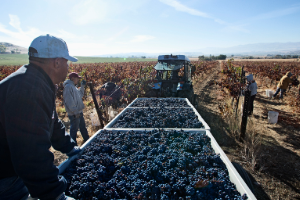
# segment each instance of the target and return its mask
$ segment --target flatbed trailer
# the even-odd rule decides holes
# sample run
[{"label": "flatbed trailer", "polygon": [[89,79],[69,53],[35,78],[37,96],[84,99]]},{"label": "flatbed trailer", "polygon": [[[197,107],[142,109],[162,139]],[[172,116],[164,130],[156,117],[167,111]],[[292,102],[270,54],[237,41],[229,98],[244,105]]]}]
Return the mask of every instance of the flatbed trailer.
[{"label": "flatbed trailer", "polygon": [[[217,155],[218,154],[226,166],[228,171],[230,181],[235,184],[237,191],[239,191],[241,195],[246,194],[249,200],[256,200],[256,198],[245,182],[241,176],[230,161],[211,133],[210,128],[201,116],[193,106],[185,97],[181,99],[187,101],[189,106],[193,108],[197,115],[199,119],[204,125],[204,129],[189,129],[165,128],[162,130],[180,130],[186,132],[193,132],[201,134],[205,133],[211,140],[211,146]],[[80,148],[83,150],[91,144],[98,134],[105,130],[116,132],[128,132],[129,130],[138,131],[150,131],[158,128],[129,128],[125,129],[119,128],[111,128],[111,125],[115,123],[119,118],[125,110],[131,109],[133,104],[140,99],[148,99],[146,98],[137,98],[130,104],[113,120],[109,124],[105,126],[103,130],[100,130],[96,133],[84,144]],[[66,160],[58,166],[60,175],[66,170],[73,160],[77,159],[81,155],[77,155]],[[165,99],[167,98],[162,98]]]}]

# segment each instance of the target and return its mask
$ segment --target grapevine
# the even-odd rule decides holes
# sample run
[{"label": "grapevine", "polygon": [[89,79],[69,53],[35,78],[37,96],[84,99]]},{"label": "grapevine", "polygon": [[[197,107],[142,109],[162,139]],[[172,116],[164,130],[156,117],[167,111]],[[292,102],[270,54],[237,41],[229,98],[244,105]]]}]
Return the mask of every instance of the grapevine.
[{"label": "grapevine", "polygon": [[[155,61],[151,61],[147,62],[135,62],[101,63],[89,63],[81,64],[71,63],[69,67],[69,72],[77,72],[83,77],[87,79],[86,82],[92,82],[94,88],[98,88],[102,85],[107,82],[113,82],[117,85],[121,86],[122,96],[122,102],[127,104],[137,97],[142,97],[152,88],[148,86],[150,85],[155,77],[156,73],[154,67],[157,62]],[[194,78],[198,77],[200,73],[201,74],[208,73],[216,65],[217,61],[192,61],[191,64],[195,66],[195,72],[192,74]],[[22,66],[0,66],[0,81],[21,67]],[[59,83],[57,90],[57,96],[58,100],[62,103],[63,97],[63,83]],[[101,92],[97,89],[96,94],[98,94]]]},{"label": "grapevine", "polygon": [[[260,62],[238,61],[240,62],[234,61],[233,64],[235,67],[244,66],[245,70],[249,73],[253,74],[255,77],[264,80],[267,78],[272,81],[270,86],[266,85],[268,87],[272,87],[270,88],[276,89],[279,81],[287,72],[290,72],[294,75],[290,78],[292,79],[292,83],[288,90],[286,94],[288,97],[288,104],[293,107],[294,107],[294,112],[300,112],[300,101],[299,103],[300,97],[299,77],[300,73],[300,63],[298,62],[275,62],[265,61]],[[298,86],[298,92],[295,90],[291,90],[291,87],[297,88]]]}]

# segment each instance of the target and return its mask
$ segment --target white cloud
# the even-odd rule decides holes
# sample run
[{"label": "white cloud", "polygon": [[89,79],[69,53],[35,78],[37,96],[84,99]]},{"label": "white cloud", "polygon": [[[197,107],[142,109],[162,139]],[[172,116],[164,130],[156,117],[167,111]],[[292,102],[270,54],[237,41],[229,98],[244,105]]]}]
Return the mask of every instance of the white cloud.
[{"label": "white cloud", "polygon": [[8,40],[6,40],[6,42],[10,42],[17,45],[24,46],[29,46],[29,45],[33,39],[39,35],[41,35],[38,33],[42,33],[37,29],[33,28],[29,28],[29,30],[24,32],[22,29],[21,29],[17,31],[12,31],[6,28],[4,25],[0,24],[0,32],[5,34],[6,35],[7,35]]},{"label": "white cloud", "polygon": [[133,43],[144,42],[148,40],[151,40],[155,38],[154,36],[146,35],[139,35],[135,36],[133,40],[129,41]]},{"label": "white cloud", "polygon": [[227,25],[228,25],[228,23],[222,20],[218,19],[214,19],[214,21],[220,24]]},{"label": "white cloud", "polygon": [[249,33],[250,31],[245,28],[244,27],[243,29],[244,25],[230,25],[226,26],[223,30],[225,32],[231,33],[234,32],[240,32]]},{"label": "white cloud", "polygon": [[19,17],[17,15],[13,15],[9,14],[10,21],[9,24],[18,30],[21,31],[20,22]]},{"label": "white cloud", "polygon": [[163,13],[159,16],[163,18],[168,18],[170,16],[168,14],[164,13]]},{"label": "white cloud", "polygon": [[120,31],[109,38],[108,41],[112,41],[119,37],[120,36],[124,34],[122,33],[124,33],[130,28],[128,26],[124,28]]},{"label": "white cloud", "polygon": [[248,33],[249,31],[245,28],[243,27],[246,25],[237,25],[231,24],[219,19],[214,19],[215,22],[222,25],[224,25],[227,27],[223,28],[224,33],[225,32],[241,32]]},{"label": "white cloud", "polygon": [[83,25],[97,22],[101,21],[105,21],[108,13],[108,5],[107,1],[101,0],[83,0],[79,1],[75,6],[73,6],[69,12],[69,14],[71,17],[73,22],[78,25]]},{"label": "white cloud", "polygon": [[277,10],[265,13],[258,15],[251,19],[254,20],[259,20],[270,19],[278,17],[280,17],[292,14],[299,11],[300,9],[300,8],[298,5],[297,7],[293,7],[280,10]]},{"label": "white cloud", "polygon": [[159,1],[174,8],[179,11],[188,13],[189,14],[193,15],[207,18],[212,18],[207,14],[205,13],[192,8],[190,8],[180,3],[179,1],[175,0],[161,0]]},{"label": "white cloud", "polygon": [[72,43],[68,43],[68,47],[70,55],[77,56],[87,56],[98,55],[103,54],[106,49],[107,49],[105,45],[106,44],[98,43],[74,43],[70,42]]},{"label": "white cloud", "polygon": [[62,29],[60,30],[58,30],[58,32],[53,34],[54,36],[59,37],[65,40],[74,39],[85,39],[92,38],[86,35],[77,35],[73,33],[66,31]]},{"label": "white cloud", "polygon": [[299,11],[300,10],[300,6],[296,6],[292,7],[279,10],[276,10],[268,12],[261,14],[258,15],[248,19],[244,19],[242,20],[242,24],[238,25],[236,25],[230,24],[221,20],[215,19],[215,20],[217,23],[226,25],[226,26],[223,30],[223,31],[228,32],[236,32],[236,31],[240,32],[249,33],[250,31],[245,28],[244,27],[248,24],[253,23],[253,22],[262,20],[276,18],[288,15],[290,15]]},{"label": "white cloud", "polygon": [[0,37],[0,40],[2,40],[6,42],[12,43],[16,45],[22,46],[26,48],[29,46],[33,39],[41,35],[43,35],[50,34],[61,38],[65,40],[74,39],[78,39],[87,38],[87,36],[79,36],[61,29],[61,30],[54,32],[52,32],[42,31],[37,28],[33,27],[27,27],[27,29],[25,32],[21,27],[21,23],[18,16],[16,15],[9,15],[10,19],[10,20],[9,24],[13,27],[17,29],[18,30],[13,31],[8,28],[2,24],[0,22],[0,33],[3,33],[7,36],[3,37],[5,36]]},{"label": "white cloud", "polygon": [[145,4],[151,0],[128,0],[124,1],[116,0],[73,0],[69,2],[74,6],[69,10],[68,14],[75,25],[83,25],[101,23],[108,23],[114,20],[120,20],[120,18],[116,18],[116,16],[129,13],[140,13],[139,8],[145,5]]},{"label": "white cloud", "polygon": [[176,0],[161,0],[159,1],[174,8],[179,11],[187,13],[191,15],[202,17],[214,20],[214,22],[215,22],[221,25],[225,25],[226,26],[223,30],[227,32],[231,32],[235,31],[240,32],[250,32],[246,29],[242,27],[244,26],[239,25],[235,25],[228,23],[227,22],[213,17],[209,15],[208,14],[197,10],[186,6]]}]

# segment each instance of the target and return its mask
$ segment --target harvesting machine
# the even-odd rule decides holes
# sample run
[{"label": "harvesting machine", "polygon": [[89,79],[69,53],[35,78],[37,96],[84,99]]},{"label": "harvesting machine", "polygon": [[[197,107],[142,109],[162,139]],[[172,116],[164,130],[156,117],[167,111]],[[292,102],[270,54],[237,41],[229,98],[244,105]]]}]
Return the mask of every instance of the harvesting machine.
[{"label": "harvesting machine", "polygon": [[189,58],[184,55],[174,55],[158,55],[158,62],[155,67],[156,72],[156,76],[153,82],[149,91],[146,95],[148,97],[175,97],[188,98],[191,103],[193,104],[197,103],[195,101],[196,97],[193,90],[192,79],[192,74],[195,70],[195,66],[191,65]]}]

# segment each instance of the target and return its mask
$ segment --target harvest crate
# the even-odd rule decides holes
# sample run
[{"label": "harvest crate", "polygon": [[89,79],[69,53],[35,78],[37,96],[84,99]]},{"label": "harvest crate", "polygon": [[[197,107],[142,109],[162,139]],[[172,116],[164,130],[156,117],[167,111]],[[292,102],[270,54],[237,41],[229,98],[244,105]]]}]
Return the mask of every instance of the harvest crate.
[{"label": "harvest crate", "polygon": [[[255,197],[247,185],[241,177],[228,158],[224,152],[218,144],[209,130],[193,130],[189,129],[191,130],[184,130],[184,132],[186,132],[204,134],[204,133],[212,140],[210,141],[212,149],[216,152],[215,153],[220,155],[220,158],[226,166],[228,171],[230,181],[235,184],[237,191],[238,191],[242,194],[246,194],[249,200],[253,200],[257,199]],[[80,155],[78,155],[66,160],[58,167],[59,169],[60,174],[64,172],[68,167],[71,163],[71,161],[76,159],[80,157]],[[91,144],[91,143],[96,137],[99,134],[103,131],[106,131],[104,130],[100,130],[90,138],[81,148],[83,150],[88,146]],[[113,132],[119,132],[117,131],[124,132],[128,132],[128,130],[110,130]],[[138,130],[134,130],[138,132],[140,131]]]},{"label": "harvest crate", "polygon": [[[151,130],[160,127],[148,128],[119,128],[113,127],[116,123],[125,113],[131,109],[136,108],[150,108],[148,107],[133,107],[132,105],[139,100],[154,99],[162,99],[160,100],[168,99],[172,99],[170,98],[137,98],[130,104],[120,113],[108,124],[104,127],[104,129],[111,130]],[[202,123],[203,127],[199,129],[204,130],[210,130],[210,128],[208,125],[201,116],[191,103],[189,101],[187,98],[173,98],[175,99],[179,99],[183,101],[186,101],[188,105],[188,107],[181,107],[177,109],[192,109],[200,122]],[[192,129],[190,128],[173,128],[169,127],[171,128],[165,128],[163,129],[181,130]],[[170,108],[175,108],[173,107],[163,107],[167,109]],[[197,130],[200,128],[194,128],[193,129]],[[152,108],[158,108],[156,107],[149,107]]]},{"label": "harvest crate", "polygon": [[[187,98],[178,98],[172,97],[174,98],[137,98],[128,105],[128,107],[142,107],[140,106],[136,106],[136,102],[137,103],[140,101],[166,101],[173,100],[175,101],[184,103],[185,101],[186,106],[180,106],[180,108],[192,108],[193,106],[189,101]],[[167,107],[171,107],[172,108],[177,106],[165,106]],[[158,107],[155,105],[153,106],[149,106],[152,107]],[[146,105],[145,107],[147,107]]]}]

